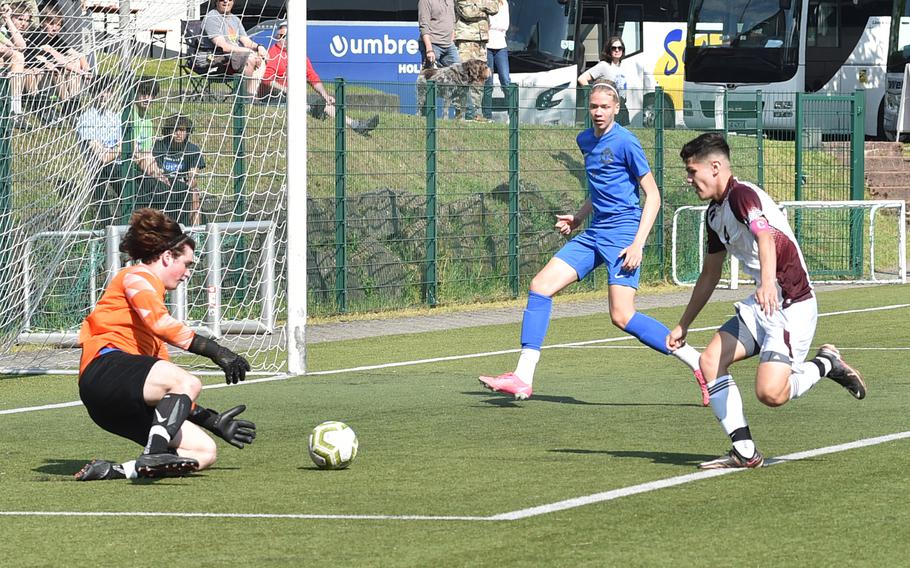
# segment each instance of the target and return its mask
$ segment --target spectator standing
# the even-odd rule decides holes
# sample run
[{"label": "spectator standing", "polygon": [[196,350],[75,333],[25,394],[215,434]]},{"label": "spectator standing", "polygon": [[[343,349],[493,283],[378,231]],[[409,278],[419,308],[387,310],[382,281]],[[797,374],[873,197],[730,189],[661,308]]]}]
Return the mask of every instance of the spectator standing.
[{"label": "spectator standing", "polygon": [[23,51],[26,45],[21,32],[28,28],[32,15],[27,11],[27,3],[17,3],[13,5],[5,4],[0,7],[0,17],[2,17],[3,27],[0,31],[0,60],[3,66],[8,72],[10,87],[10,104],[13,117],[12,125],[14,129],[27,130],[31,127],[23,114],[22,101],[24,65],[25,61]]},{"label": "spectator standing", "polygon": [[[320,119],[327,115],[332,118],[336,116],[335,102],[335,98],[327,92],[318,75],[312,65],[309,58],[307,56],[307,81],[321,98],[320,104],[315,104],[311,106],[309,111],[315,118]],[[378,126],[379,120],[379,116],[375,115],[366,121],[357,120],[345,115],[345,124],[361,136],[367,136]]]},{"label": "spectator standing", "polygon": [[166,186],[169,190],[165,211],[174,211],[170,215],[177,220],[185,224],[194,225],[202,225],[201,202],[197,177],[199,170],[205,169],[206,165],[201,149],[196,145],[189,141],[192,125],[188,118],[179,114],[166,118],[161,127],[161,136],[154,145],[153,154],[158,167],[166,178]]},{"label": "spectator standing", "polygon": [[603,80],[608,80],[615,84],[620,96],[620,107],[617,117],[617,122],[621,125],[627,125],[629,121],[626,92],[628,84],[627,76],[622,67],[622,61],[625,54],[625,44],[620,36],[611,36],[605,44],[600,56],[600,61],[593,67],[578,77],[579,86],[585,86],[594,81]]},{"label": "spectator standing", "polygon": [[506,34],[510,24],[510,17],[508,0],[499,0],[499,10],[489,18],[489,35],[487,43],[487,64],[490,70],[490,76],[485,84],[484,91],[482,115],[487,120],[492,120],[492,101],[493,71],[498,75],[500,84],[503,89],[511,83],[510,78],[507,42],[506,41]]},{"label": "spectator standing", "polygon": [[[455,6],[456,16],[454,38],[461,62],[475,60],[488,61],[486,44],[488,39],[490,26],[489,19],[490,15],[498,13],[499,7],[499,0],[456,0]],[[455,117],[470,120],[475,119],[477,109],[481,108],[482,88],[476,87],[468,88],[467,109],[464,114],[456,105]]]},{"label": "spectator standing", "polygon": [[418,0],[418,24],[420,37],[419,46],[424,68],[432,68],[437,66],[446,67],[460,62],[459,54],[454,42],[455,38],[455,24],[456,20],[454,0]]},{"label": "spectator standing", "polygon": [[241,73],[246,82],[246,93],[251,97],[257,95],[260,82],[265,72],[267,53],[267,49],[258,44],[249,37],[239,17],[231,13],[235,0],[211,0],[210,4],[211,8],[203,19],[204,42],[206,48],[215,52],[216,56],[215,60],[226,66],[226,71],[231,74]]}]

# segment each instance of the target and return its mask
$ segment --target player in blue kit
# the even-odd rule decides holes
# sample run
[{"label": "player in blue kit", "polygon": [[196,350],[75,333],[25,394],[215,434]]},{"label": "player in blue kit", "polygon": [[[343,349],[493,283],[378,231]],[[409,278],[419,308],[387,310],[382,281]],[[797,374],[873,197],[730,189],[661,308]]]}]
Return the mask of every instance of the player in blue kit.
[{"label": "player in blue kit", "polygon": [[[574,215],[557,215],[555,228],[564,235],[570,235],[593,212],[593,220],[589,227],[566,244],[532,280],[521,329],[521,353],[515,371],[494,377],[479,376],[480,383],[490,390],[511,394],[521,400],[531,397],[534,374],[551,315],[552,297],[567,286],[582,279],[602,263],[608,271],[610,314],[613,324],[637,338],[646,345],[664,354],[673,354],[687,364],[695,375],[702,391],[702,404],[708,405],[708,394],[698,366],[699,354],[693,347],[684,344],[672,352],[664,341],[670,330],[657,320],[636,311],[634,301],[638,285],[644,245],[660,209],[660,193],[639,140],[630,131],[613,121],[620,105],[618,92],[610,81],[595,83],[591,89],[589,111],[594,126],[578,134],[577,143],[584,157],[589,196]],[[647,198],[643,208],[639,206],[639,185]]]}]

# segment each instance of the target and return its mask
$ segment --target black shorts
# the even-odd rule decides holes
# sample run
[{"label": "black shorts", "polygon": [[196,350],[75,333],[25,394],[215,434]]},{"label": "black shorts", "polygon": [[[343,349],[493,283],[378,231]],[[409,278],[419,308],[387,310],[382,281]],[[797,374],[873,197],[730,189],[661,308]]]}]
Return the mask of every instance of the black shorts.
[{"label": "black shorts", "polygon": [[154,408],[145,403],[143,395],[144,384],[152,366],[161,359],[151,356],[130,354],[120,351],[113,351],[97,357],[87,366],[80,376],[79,383],[80,397],[93,421],[105,430],[131,440],[143,446],[146,444],[153,419]]}]

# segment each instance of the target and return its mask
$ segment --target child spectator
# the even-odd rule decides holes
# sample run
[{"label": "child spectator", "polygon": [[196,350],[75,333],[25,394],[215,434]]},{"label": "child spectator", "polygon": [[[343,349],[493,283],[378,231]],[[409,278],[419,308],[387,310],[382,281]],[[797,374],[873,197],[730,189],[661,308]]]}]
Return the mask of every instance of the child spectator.
[{"label": "child spectator", "polygon": [[179,115],[166,118],[162,125],[158,141],[154,144],[153,153],[158,167],[165,177],[168,196],[164,210],[185,225],[198,225],[202,223],[200,194],[198,188],[198,172],[207,166],[200,148],[188,140],[193,126],[187,117]]},{"label": "child spectator", "polygon": [[23,51],[26,45],[21,32],[27,29],[31,19],[27,4],[23,2],[18,2],[13,5],[7,4],[0,5],[0,16],[4,25],[0,31],[0,63],[8,72],[10,88],[11,110],[13,117],[13,129],[27,130],[31,127],[23,115],[22,102],[24,64],[25,62]]},{"label": "child spectator", "polygon": [[[82,80],[91,73],[86,57],[78,51],[70,46],[61,33],[63,19],[55,7],[47,6],[41,12],[40,29],[25,35],[25,90],[29,93],[35,93],[40,89],[55,87],[59,98],[65,102],[82,90]],[[52,122],[56,117],[50,112],[47,118]]]},{"label": "child spectator", "polygon": [[158,92],[158,84],[153,80],[143,80],[138,84],[136,97],[132,109],[131,115],[132,135],[134,143],[133,152],[133,160],[145,176],[159,179],[163,181],[163,174],[158,167],[152,154],[153,147],[155,140],[153,123],[148,113],[151,104]]}]

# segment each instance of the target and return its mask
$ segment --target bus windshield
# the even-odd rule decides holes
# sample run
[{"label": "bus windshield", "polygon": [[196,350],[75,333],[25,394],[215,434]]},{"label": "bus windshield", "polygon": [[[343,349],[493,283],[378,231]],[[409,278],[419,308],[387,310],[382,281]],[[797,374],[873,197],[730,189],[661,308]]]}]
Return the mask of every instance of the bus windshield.
[{"label": "bus windshield", "polygon": [[574,15],[577,3],[573,0],[561,4],[558,0],[509,0],[511,26],[507,34],[508,48],[512,57],[511,72],[516,73],[539,71],[574,64],[574,42],[572,42]]},{"label": "bus windshield", "polygon": [[799,17],[802,0],[704,0],[694,3],[690,15],[686,52],[687,80],[708,83],[762,83],[783,81],[793,76],[797,68],[799,49]]}]

